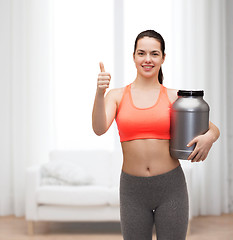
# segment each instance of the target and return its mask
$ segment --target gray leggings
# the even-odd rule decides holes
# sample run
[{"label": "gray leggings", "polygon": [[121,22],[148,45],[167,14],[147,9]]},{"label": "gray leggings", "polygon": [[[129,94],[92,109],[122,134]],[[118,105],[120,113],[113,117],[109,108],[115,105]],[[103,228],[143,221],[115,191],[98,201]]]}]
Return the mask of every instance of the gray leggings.
[{"label": "gray leggings", "polygon": [[130,175],[122,171],[120,182],[120,203],[121,225],[121,229],[124,239],[125,240],[151,240],[152,238],[153,227],[155,223],[157,239],[162,240],[185,240],[187,231],[189,206],[188,205],[188,197],[186,183],[183,171],[180,165],[178,167],[166,173],[150,177],[141,177]]}]

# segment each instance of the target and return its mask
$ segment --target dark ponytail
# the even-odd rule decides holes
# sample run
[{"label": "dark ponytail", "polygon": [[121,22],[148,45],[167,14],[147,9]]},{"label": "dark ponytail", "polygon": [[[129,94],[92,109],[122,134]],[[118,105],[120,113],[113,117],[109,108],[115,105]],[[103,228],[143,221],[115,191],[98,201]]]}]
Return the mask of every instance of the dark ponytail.
[{"label": "dark ponytail", "polygon": [[[153,30],[148,30],[141,32],[137,37],[135,41],[134,48],[134,55],[137,47],[137,44],[138,40],[144,37],[150,37],[154,38],[160,42],[162,54],[164,58],[165,52],[165,42],[162,36],[157,32]],[[163,76],[162,67],[160,67],[158,78],[160,84],[163,84]]]},{"label": "dark ponytail", "polygon": [[158,79],[160,84],[163,84],[163,77],[164,79],[163,75],[162,68],[161,66],[160,68],[158,76]]}]

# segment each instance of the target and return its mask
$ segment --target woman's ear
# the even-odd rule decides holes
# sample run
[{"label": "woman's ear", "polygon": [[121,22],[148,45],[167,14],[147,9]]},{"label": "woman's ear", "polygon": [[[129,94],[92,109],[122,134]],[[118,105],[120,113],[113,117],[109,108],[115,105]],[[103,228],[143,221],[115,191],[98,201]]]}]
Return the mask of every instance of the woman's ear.
[{"label": "woman's ear", "polygon": [[166,54],[164,52],[163,60],[162,61],[162,65],[164,63],[166,56]]},{"label": "woman's ear", "polygon": [[135,63],[135,53],[133,53],[133,60]]}]

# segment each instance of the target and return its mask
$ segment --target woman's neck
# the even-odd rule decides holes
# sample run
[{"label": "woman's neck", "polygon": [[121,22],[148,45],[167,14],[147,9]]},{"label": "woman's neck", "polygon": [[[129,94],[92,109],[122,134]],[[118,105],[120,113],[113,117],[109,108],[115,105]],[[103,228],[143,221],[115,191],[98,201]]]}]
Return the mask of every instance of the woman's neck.
[{"label": "woman's neck", "polygon": [[139,87],[137,88],[145,89],[150,88],[148,89],[155,88],[160,88],[161,84],[159,83],[158,78],[146,79],[142,78],[139,76],[137,76],[134,82],[132,83],[134,83],[134,87]]}]

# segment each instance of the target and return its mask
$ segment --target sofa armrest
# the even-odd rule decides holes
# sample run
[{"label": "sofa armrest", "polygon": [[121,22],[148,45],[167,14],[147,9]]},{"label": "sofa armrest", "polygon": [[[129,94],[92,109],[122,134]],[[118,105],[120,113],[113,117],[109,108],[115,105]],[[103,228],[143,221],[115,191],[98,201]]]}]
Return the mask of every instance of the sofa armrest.
[{"label": "sofa armrest", "polygon": [[25,206],[26,213],[25,215],[27,220],[36,220],[38,219],[37,214],[37,199],[36,194],[40,184],[41,176],[40,166],[38,165],[31,167],[26,170],[26,187]]}]

